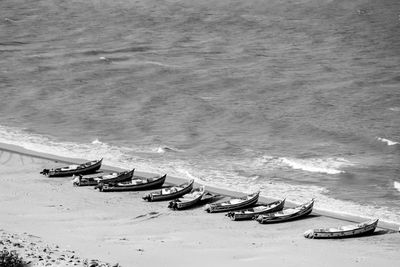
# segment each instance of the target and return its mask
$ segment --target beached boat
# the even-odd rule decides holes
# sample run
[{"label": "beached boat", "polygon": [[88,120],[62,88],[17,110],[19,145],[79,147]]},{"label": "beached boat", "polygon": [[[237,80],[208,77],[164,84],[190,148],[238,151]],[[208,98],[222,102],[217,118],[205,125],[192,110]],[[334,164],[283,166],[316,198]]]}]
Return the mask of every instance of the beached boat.
[{"label": "beached boat", "polygon": [[179,198],[174,200],[170,201],[168,207],[174,210],[180,210],[192,207],[200,203],[210,199],[216,196],[210,193],[205,190],[204,186],[201,186],[201,187],[193,189],[190,193],[186,194]]},{"label": "beached boat", "polygon": [[234,198],[223,202],[207,204],[205,208],[205,211],[209,212],[209,213],[229,211],[242,209],[250,207],[256,204],[258,200],[260,192],[258,192],[245,196],[241,198]]},{"label": "beached boat", "polygon": [[64,167],[52,169],[45,169],[41,172],[40,173],[49,177],[62,177],[66,176],[89,174],[94,173],[98,170],[100,169],[102,162],[103,159],[99,159],[101,160],[96,160],[77,165],[71,165]]},{"label": "beached boat", "polygon": [[307,231],[303,234],[307,238],[341,238],[354,237],[372,234],[375,230],[377,226],[379,219],[375,219],[357,224],[353,224],[344,226],[341,226],[337,228],[313,229]]},{"label": "beached boat", "polygon": [[132,171],[127,171],[111,173],[110,174],[92,177],[82,177],[82,175],[79,175],[73,178],[73,185],[78,186],[97,186],[100,182],[103,183],[110,183],[123,182],[131,180],[134,172],[134,169],[130,170]]},{"label": "beached boat", "polygon": [[255,220],[262,224],[281,222],[298,219],[306,216],[310,214],[312,211],[314,203],[314,199],[312,199],[312,200],[304,204],[291,208],[284,209],[280,211],[261,215],[258,215]]},{"label": "beached boat", "polygon": [[234,221],[243,220],[248,220],[253,219],[257,216],[261,214],[271,213],[272,212],[280,211],[284,208],[285,199],[281,200],[280,200],[272,202],[271,203],[258,205],[252,208],[237,211],[233,211],[226,214],[229,218]]},{"label": "beached boat", "polygon": [[192,190],[193,186],[194,180],[191,180],[187,182],[180,185],[161,189],[161,190],[155,192],[151,192],[143,196],[143,199],[149,201],[149,202],[156,201],[161,201],[173,199],[178,198],[188,193]]},{"label": "beached boat", "polygon": [[104,183],[100,182],[96,187],[102,192],[121,191],[135,191],[153,189],[161,187],[164,183],[166,179],[166,174],[162,176],[158,176],[150,178],[135,176],[132,177],[131,181],[127,182],[109,183]]}]

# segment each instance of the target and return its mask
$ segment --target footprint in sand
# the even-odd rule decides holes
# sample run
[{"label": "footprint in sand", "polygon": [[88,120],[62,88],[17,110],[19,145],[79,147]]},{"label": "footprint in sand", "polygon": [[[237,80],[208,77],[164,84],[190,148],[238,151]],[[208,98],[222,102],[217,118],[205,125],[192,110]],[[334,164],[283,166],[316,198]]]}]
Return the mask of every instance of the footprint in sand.
[{"label": "footprint in sand", "polygon": [[[12,153],[6,152],[5,151],[5,156],[7,157],[3,157],[4,154],[2,152],[1,157],[2,155],[1,160],[0,164],[3,165],[7,164],[12,158]],[[8,158],[7,156],[8,154]]]},{"label": "footprint in sand", "polygon": [[132,220],[137,221],[143,221],[156,218],[160,216],[161,215],[162,215],[161,213],[157,212],[150,212],[146,214],[139,215],[133,218]]},{"label": "footprint in sand", "polygon": [[19,155],[19,158],[22,165],[25,165],[24,158],[22,155]]}]

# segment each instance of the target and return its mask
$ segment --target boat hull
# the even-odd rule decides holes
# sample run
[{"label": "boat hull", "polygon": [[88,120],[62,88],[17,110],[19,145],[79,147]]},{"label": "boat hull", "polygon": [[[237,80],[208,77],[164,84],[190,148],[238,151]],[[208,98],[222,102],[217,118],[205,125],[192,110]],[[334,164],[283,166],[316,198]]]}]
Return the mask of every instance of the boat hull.
[{"label": "boat hull", "polygon": [[[63,177],[75,175],[80,175],[91,174],[96,172],[101,168],[102,160],[102,159],[86,167],[69,170],[62,170],[62,168],[58,168],[54,170],[43,170],[41,173],[48,176],[49,177]],[[78,166],[81,166],[85,164],[82,164]]]},{"label": "boat hull", "polygon": [[303,235],[307,238],[314,239],[326,239],[345,238],[356,237],[368,235],[374,233],[378,223],[378,219],[376,219],[356,225],[352,226],[343,227],[346,228],[352,227],[352,229],[332,229],[334,230],[328,229],[315,229],[306,231]]},{"label": "boat hull", "polygon": [[271,213],[272,212],[280,211],[282,210],[284,206],[285,200],[279,200],[281,201],[276,201],[268,204],[265,209],[259,211],[249,212],[249,210],[242,210],[238,211],[230,212],[226,214],[230,219],[234,221],[245,220],[251,220],[255,218],[257,216],[261,214]]},{"label": "boat hull", "polygon": [[76,186],[96,186],[100,183],[113,183],[129,181],[132,177],[134,172],[134,168],[133,170],[118,173],[118,175],[112,178],[101,178],[105,176],[90,177],[86,177],[78,178],[76,182],[75,181],[72,183]]},{"label": "boat hull", "polygon": [[260,224],[264,224],[277,223],[295,220],[298,219],[308,216],[312,211],[313,210],[314,200],[312,200],[312,201],[306,204],[299,206],[299,211],[295,212],[295,213],[284,215],[280,215],[279,213],[281,212],[276,212],[270,213],[263,215],[259,215],[256,219]]},{"label": "boat hull", "polygon": [[259,192],[255,194],[251,198],[242,202],[234,204],[222,205],[224,203],[218,203],[210,204],[206,205],[205,211],[209,213],[223,212],[235,210],[244,209],[250,207],[254,205],[258,202],[259,194]]},{"label": "boat hull", "polygon": [[166,174],[161,177],[160,177],[153,181],[140,184],[135,184],[124,186],[123,186],[116,184],[108,184],[100,183],[98,186],[99,191],[102,192],[111,192],[132,191],[138,191],[159,188],[163,185],[166,179]]},{"label": "boat hull", "polygon": [[188,193],[193,189],[193,183],[194,183],[193,179],[190,183],[181,190],[168,194],[163,194],[160,192],[152,192],[144,196],[143,199],[148,201],[151,202],[160,201],[164,201],[178,198]]},{"label": "boat hull", "polygon": [[[181,210],[189,208],[195,206],[201,202],[206,194],[211,194],[207,192],[202,188],[200,192],[199,189],[195,189],[193,190],[198,190],[199,194],[198,196],[190,200],[188,200],[184,199],[185,195],[183,195],[183,198],[180,198],[170,201],[168,207],[174,210]],[[193,193],[193,191],[189,193]]]},{"label": "boat hull", "polygon": [[134,172],[135,169],[133,169],[130,171],[120,173],[117,177],[113,178],[108,178],[102,179],[97,183],[113,183],[126,182],[132,179]]}]

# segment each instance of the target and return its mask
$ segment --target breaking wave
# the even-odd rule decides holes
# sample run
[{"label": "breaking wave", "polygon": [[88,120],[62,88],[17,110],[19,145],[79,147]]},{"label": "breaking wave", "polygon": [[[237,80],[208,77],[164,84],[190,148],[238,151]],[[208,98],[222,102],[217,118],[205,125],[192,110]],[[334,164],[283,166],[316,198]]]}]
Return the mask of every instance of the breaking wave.
[{"label": "breaking wave", "polygon": [[99,139],[96,138],[95,140],[90,143],[99,145],[104,144],[104,142],[103,144],[100,140],[99,142]]},{"label": "breaking wave", "polygon": [[354,164],[342,158],[328,158],[324,159],[316,158],[302,159],[283,157],[278,157],[264,156],[261,162],[262,162],[270,167],[275,168],[289,167],[293,169],[309,172],[315,173],[336,174],[344,173],[345,171],[339,168],[355,165]]},{"label": "breaking wave", "polygon": [[394,188],[398,190],[400,193],[400,182],[394,181]]},{"label": "breaking wave", "polygon": [[166,146],[161,146],[156,148],[153,150],[157,153],[161,153],[160,154],[168,152],[177,152],[180,150],[178,149]]},{"label": "breaking wave", "polygon": [[391,140],[379,137],[377,137],[377,141],[378,140],[385,143],[389,146],[391,146],[399,144],[400,143]]}]

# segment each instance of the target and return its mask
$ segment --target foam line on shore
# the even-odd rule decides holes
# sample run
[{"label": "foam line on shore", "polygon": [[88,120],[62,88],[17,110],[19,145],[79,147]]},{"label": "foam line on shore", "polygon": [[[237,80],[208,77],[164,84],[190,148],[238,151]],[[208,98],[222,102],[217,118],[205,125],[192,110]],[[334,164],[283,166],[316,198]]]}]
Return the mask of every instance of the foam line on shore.
[{"label": "foam line on shore", "polygon": [[[0,143],[0,150],[6,151],[48,160],[58,162],[69,164],[83,163],[94,159],[89,159],[71,158],[65,157],[29,150],[25,148],[10,144]],[[370,219],[359,216],[355,216],[347,214],[343,214],[322,210],[313,208],[313,214],[345,221],[355,223],[366,221]],[[212,193],[224,196],[235,197],[240,197],[245,195],[245,193],[241,192],[224,189],[211,186],[206,186],[207,190]],[[379,224],[380,228],[398,232],[400,229],[400,224],[380,221]],[[167,184],[180,184],[186,181],[186,179],[170,176],[167,173]],[[112,166],[102,164],[102,171],[124,171],[124,169]],[[270,202],[276,200],[276,199],[269,198],[264,196],[260,196],[260,202]],[[146,176],[156,175],[151,173],[136,171],[135,169],[135,174]],[[286,205],[290,207],[296,206],[296,204],[286,200]],[[199,185],[196,182],[195,185]]]}]

